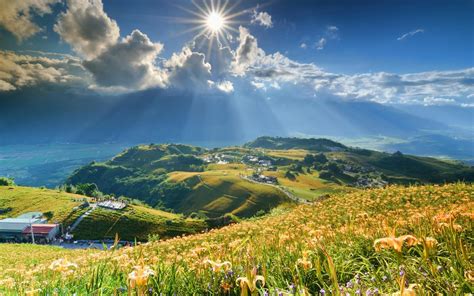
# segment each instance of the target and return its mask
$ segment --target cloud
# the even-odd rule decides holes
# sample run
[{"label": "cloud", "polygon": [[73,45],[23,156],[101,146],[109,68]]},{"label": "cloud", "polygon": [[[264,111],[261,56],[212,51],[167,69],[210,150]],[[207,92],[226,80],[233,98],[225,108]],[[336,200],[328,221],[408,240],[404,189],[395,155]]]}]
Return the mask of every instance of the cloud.
[{"label": "cloud", "polygon": [[236,50],[235,57],[233,64],[233,71],[238,75],[243,75],[248,68],[253,64],[261,57],[265,55],[264,51],[258,47],[257,39],[252,35],[249,32],[247,28],[240,26],[239,29],[239,45]]},{"label": "cloud", "polygon": [[188,46],[192,51],[199,52],[204,54],[206,63],[210,63],[212,67],[211,72],[211,76],[213,80],[223,80],[230,74],[231,70],[232,62],[234,58],[234,51],[228,46],[224,46],[215,35],[205,36],[207,35],[201,35],[193,40]]},{"label": "cloud", "polygon": [[163,47],[162,43],[154,43],[144,34],[138,30],[134,30],[132,33],[119,42],[109,47],[97,57],[83,62],[85,68],[93,74],[95,80],[98,85],[108,87],[119,86],[134,90],[157,86],[163,87],[165,84],[166,77],[162,71],[155,66],[155,60],[158,54],[162,51]]},{"label": "cloud", "polygon": [[324,49],[324,48],[327,43],[326,37],[325,39],[324,37],[322,38],[317,42],[316,43],[315,45],[317,50],[321,50]]},{"label": "cloud", "polygon": [[325,33],[328,38],[333,39],[338,39],[339,37],[339,28],[333,25],[329,26],[327,26],[326,31]]},{"label": "cloud", "polygon": [[225,93],[232,93],[234,90],[233,83],[230,81],[223,81],[216,84],[217,89]]},{"label": "cloud", "polygon": [[418,29],[414,30],[404,34],[397,38],[398,41],[401,41],[407,38],[413,37],[415,35],[420,33],[424,33],[424,29]]},{"label": "cloud", "polygon": [[164,66],[167,70],[169,74],[169,82],[172,87],[180,89],[189,89],[197,91],[203,91],[209,88],[209,82],[211,78],[211,65],[205,61],[205,57],[203,53],[194,52],[188,47],[184,47],[180,53],[174,53],[169,60],[164,62]]},{"label": "cloud", "polygon": [[398,74],[382,72],[347,75],[329,72],[311,63],[299,63],[278,52],[267,55],[258,45],[258,40],[244,28],[240,28],[240,43],[236,53],[235,68],[242,71],[237,74],[251,80],[251,84],[256,88],[266,90],[271,83],[294,85],[298,85],[302,92],[317,94],[321,96],[336,97],[347,100],[371,101],[386,104],[435,104],[439,105],[448,103],[457,105],[468,104],[473,98],[468,98],[474,91],[474,68],[463,69],[456,71],[436,71],[406,74]]},{"label": "cloud", "polygon": [[332,26],[327,26],[324,32],[324,37],[321,37],[316,43],[315,41],[314,47],[318,50],[323,50],[327,44],[329,40],[335,40],[339,39],[339,28],[335,26],[331,25]]},{"label": "cloud", "polygon": [[300,48],[305,49],[307,48],[307,44],[303,42],[303,43],[300,44]]},{"label": "cloud", "polygon": [[257,9],[254,9],[252,13],[252,17],[251,22],[253,24],[257,24],[262,26],[266,28],[270,28],[273,27],[272,16],[266,12],[260,11],[262,12],[257,12]]},{"label": "cloud", "polygon": [[60,0],[44,0],[40,1],[36,0],[0,0],[0,25],[13,34],[17,39],[21,41],[34,35],[42,30],[38,25],[34,23],[33,18],[35,14],[41,16],[52,12],[51,6]]},{"label": "cloud", "polygon": [[10,51],[0,51],[0,91],[11,91],[27,87],[35,86],[46,83],[72,86],[79,86],[83,87],[87,82],[87,73],[81,64],[80,60],[72,58],[51,58],[43,56],[35,56],[18,54]]},{"label": "cloud", "polygon": [[71,45],[74,50],[83,57],[87,59],[91,59],[99,55],[117,42],[120,35],[119,28],[116,22],[110,18],[103,10],[103,5],[101,0],[69,0],[67,3],[67,11],[60,14],[57,22],[54,26],[54,31],[58,33],[64,41]]}]

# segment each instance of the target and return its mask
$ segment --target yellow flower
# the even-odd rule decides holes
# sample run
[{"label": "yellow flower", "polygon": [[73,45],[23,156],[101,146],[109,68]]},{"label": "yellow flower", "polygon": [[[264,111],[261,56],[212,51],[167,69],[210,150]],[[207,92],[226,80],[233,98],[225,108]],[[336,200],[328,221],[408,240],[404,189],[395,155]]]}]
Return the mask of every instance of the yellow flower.
[{"label": "yellow flower", "polygon": [[53,271],[68,275],[74,273],[74,272],[78,267],[78,265],[69,261],[65,259],[59,259],[54,261],[50,264],[49,269],[53,270]]},{"label": "yellow flower", "polygon": [[30,289],[32,290],[25,291],[25,296],[34,296],[39,295],[39,294],[41,291],[41,289]]},{"label": "yellow flower", "polygon": [[411,235],[402,235],[404,236],[395,237],[391,237],[381,238],[374,241],[374,247],[376,251],[380,251],[382,249],[393,248],[396,252],[401,252],[404,243],[409,247],[410,247],[419,243],[418,239],[415,237]]},{"label": "yellow flower", "polygon": [[221,270],[226,271],[230,270],[232,268],[232,264],[228,261],[221,262],[217,262],[210,260],[205,260],[204,264],[205,263],[210,264],[212,267],[213,272],[220,272]]},{"label": "yellow flower", "polygon": [[250,290],[251,294],[254,294],[257,288],[257,282],[259,282],[260,281],[262,286],[265,286],[265,279],[262,275],[257,275],[257,269],[255,266],[248,275],[247,277],[241,277],[237,278],[236,283],[240,285],[241,291],[241,295],[244,296],[248,295],[248,290]]},{"label": "yellow flower", "polygon": [[140,289],[144,287],[146,287],[148,280],[149,277],[155,274],[154,271],[149,268],[149,267],[142,264],[142,265],[134,267],[134,271],[131,272],[128,276],[130,286],[133,290],[136,287]]},{"label": "yellow flower", "polygon": [[301,265],[302,266],[304,270],[308,270],[308,269],[312,268],[312,263],[309,259],[308,261],[308,252],[306,251],[304,252],[303,253],[303,257],[297,260],[297,265]]}]

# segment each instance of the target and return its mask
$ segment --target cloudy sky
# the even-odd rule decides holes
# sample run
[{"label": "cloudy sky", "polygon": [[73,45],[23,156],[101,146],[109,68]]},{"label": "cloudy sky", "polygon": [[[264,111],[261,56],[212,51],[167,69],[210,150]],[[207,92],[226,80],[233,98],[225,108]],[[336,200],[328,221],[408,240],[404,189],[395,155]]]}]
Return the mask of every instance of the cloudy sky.
[{"label": "cloudy sky", "polygon": [[152,89],[168,91],[183,90],[194,93],[218,95],[235,99],[241,94],[257,94],[270,100],[274,94],[286,92],[312,99],[329,98],[336,100],[367,101],[390,105],[453,106],[474,108],[474,1],[324,1],[262,1],[146,0],[139,1],[117,0],[24,0],[20,1],[0,0],[0,100],[3,93],[18,94],[41,87],[61,86],[60,90],[95,93],[102,96],[114,96]]}]

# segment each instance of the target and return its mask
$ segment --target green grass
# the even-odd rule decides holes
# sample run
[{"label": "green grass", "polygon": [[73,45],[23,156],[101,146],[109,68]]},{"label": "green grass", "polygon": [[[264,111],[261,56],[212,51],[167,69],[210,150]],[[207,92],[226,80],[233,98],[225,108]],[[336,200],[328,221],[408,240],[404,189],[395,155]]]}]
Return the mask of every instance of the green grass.
[{"label": "green grass", "polygon": [[256,184],[243,179],[238,176],[239,170],[229,171],[210,171],[198,173],[180,172],[171,173],[168,181],[175,182],[177,181],[184,182],[191,188],[191,192],[182,198],[175,208],[176,211],[188,214],[192,212],[202,211],[210,217],[217,217],[229,213],[233,214],[240,217],[248,217],[252,216],[260,210],[268,211],[281,204],[289,201],[285,194],[273,187],[261,184]]},{"label": "green grass", "polygon": [[0,186],[0,210],[12,209],[0,215],[0,218],[14,217],[27,212],[52,212],[53,216],[51,222],[56,221],[60,222],[69,221],[74,214],[73,212],[73,208],[81,204],[84,196],[62,192],[55,190],[28,187],[14,186]]},{"label": "green grass", "polygon": [[[266,292],[271,295],[320,295],[323,289],[326,295],[461,295],[473,293],[472,277],[474,246],[472,239],[474,196],[474,186],[467,184],[457,183],[440,186],[418,186],[414,187],[392,186],[382,189],[358,190],[350,193],[336,194],[317,203],[276,210],[266,217],[246,221],[201,234],[143,244],[130,248],[92,253],[64,254],[64,258],[78,266],[64,264],[62,269],[50,270],[50,261],[39,259],[43,263],[33,267],[17,267],[11,260],[6,263],[0,261],[0,292],[9,295],[22,295],[37,288],[42,295],[132,295],[174,295],[262,295]],[[376,249],[378,239],[391,240],[405,235],[411,235],[413,245],[406,242],[398,248],[393,243],[384,249]],[[143,282],[129,280],[140,271],[146,271]],[[257,274],[260,280],[250,292],[241,282],[254,283]],[[16,253],[13,248],[10,257],[21,257],[25,252]],[[38,258],[46,256],[38,252]],[[413,294],[408,289],[417,290]],[[429,239],[433,244],[427,245]]]},{"label": "green grass", "polygon": [[140,241],[147,240],[149,235],[157,235],[161,238],[167,238],[179,235],[196,233],[201,231],[206,228],[206,224],[202,220],[189,219],[185,219],[180,215],[174,214],[137,205],[131,205],[122,210],[112,210],[100,208],[96,208],[90,215],[83,219],[74,232],[75,238],[82,239],[114,239],[116,233],[122,239],[132,241],[136,239]]},{"label": "green grass", "polygon": [[78,250],[66,249],[59,247],[43,245],[21,244],[0,244],[0,270],[5,270],[9,268],[33,268],[40,264],[47,263],[60,258],[81,256],[81,255],[94,253],[97,251],[91,250]]}]

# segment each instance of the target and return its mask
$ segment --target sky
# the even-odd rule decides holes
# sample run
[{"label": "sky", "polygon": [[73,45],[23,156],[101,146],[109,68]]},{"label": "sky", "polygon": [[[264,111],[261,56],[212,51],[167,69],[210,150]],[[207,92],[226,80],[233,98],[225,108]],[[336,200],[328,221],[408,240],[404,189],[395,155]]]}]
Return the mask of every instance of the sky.
[{"label": "sky", "polygon": [[295,99],[370,102],[386,105],[451,106],[474,109],[474,2],[470,0],[440,1],[425,1],[275,0],[271,1],[181,0],[68,0],[20,1],[0,0],[0,95],[17,96],[19,102],[37,88],[60,92],[88,93],[103,97],[112,97],[150,90],[160,90],[168,93],[185,92],[203,97],[216,96],[231,100],[255,96],[271,102],[274,97],[283,96]]}]

